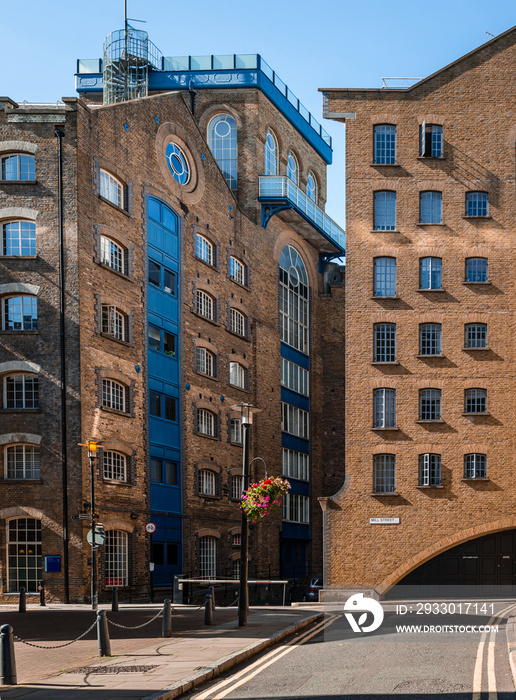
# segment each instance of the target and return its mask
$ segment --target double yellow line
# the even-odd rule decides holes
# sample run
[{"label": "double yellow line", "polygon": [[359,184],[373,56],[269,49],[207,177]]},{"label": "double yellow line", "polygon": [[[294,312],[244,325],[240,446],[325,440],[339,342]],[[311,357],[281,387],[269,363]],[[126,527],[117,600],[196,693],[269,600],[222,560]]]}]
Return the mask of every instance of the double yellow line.
[{"label": "double yellow line", "polygon": [[[496,700],[498,696],[497,691],[495,668],[495,645],[497,634],[491,629],[489,632],[489,639],[487,657],[487,686],[489,700]],[[481,700],[484,653],[488,632],[484,631],[479,642],[474,670],[472,700]],[[505,616],[516,608],[516,604],[511,604],[494,615],[489,620],[485,625],[499,625],[503,620]]]},{"label": "double yellow line", "polygon": [[274,649],[254,663],[204,692],[194,696],[193,700],[221,700],[236,689],[250,681],[269,666],[315,636],[334,623],[341,615],[338,614],[328,615],[328,618],[322,621],[308,631],[295,638],[286,644]]}]

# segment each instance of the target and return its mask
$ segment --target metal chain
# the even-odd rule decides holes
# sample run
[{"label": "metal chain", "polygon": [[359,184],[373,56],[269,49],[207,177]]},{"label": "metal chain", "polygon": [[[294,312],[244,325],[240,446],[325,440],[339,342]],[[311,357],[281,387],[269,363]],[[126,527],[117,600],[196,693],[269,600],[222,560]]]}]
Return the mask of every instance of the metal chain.
[{"label": "metal chain", "polygon": [[149,624],[155,620],[162,615],[163,611],[164,610],[160,610],[154,617],[140,625],[132,626],[126,626],[115,622],[106,617],[107,621],[112,625],[119,628],[123,629],[132,630],[141,628]]},{"label": "metal chain", "polygon": [[95,619],[91,626],[83,633],[79,636],[73,640],[62,644],[50,646],[46,646],[33,643],[25,640],[13,634],[14,639],[27,645],[32,647],[44,649],[55,649],[65,647],[74,643],[79,640],[85,636],[93,629],[97,622],[97,619]]}]

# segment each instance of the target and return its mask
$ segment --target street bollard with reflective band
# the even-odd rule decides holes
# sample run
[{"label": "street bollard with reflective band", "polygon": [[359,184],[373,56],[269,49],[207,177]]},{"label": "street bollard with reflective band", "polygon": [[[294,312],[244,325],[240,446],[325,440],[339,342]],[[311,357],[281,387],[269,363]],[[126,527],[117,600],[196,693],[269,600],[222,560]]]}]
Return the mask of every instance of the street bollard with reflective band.
[{"label": "street bollard with reflective band", "polygon": [[164,602],[162,621],[162,637],[172,637],[172,617],[171,600],[167,598]]},{"label": "street bollard with reflective band", "polygon": [[26,590],[24,587],[20,587],[19,596],[19,612],[26,612]]},{"label": "street bollard with reflective band", "polygon": [[112,592],[112,612],[118,612],[118,589],[115,587],[113,587]]},{"label": "street bollard with reflective band", "polygon": [[211,597],[212,613],[214,613],[215,607],[215,593],[214,588],[215,587],[211,586],[209,588],[209,594]]},{"label": "street bollard with reflective band", "polygon": [[11,625],[5,624],[0,627],[0,686],[17,684],[17,678],[15,658],[13,632]]},{"label": "street bollard with reflective band", "polygon": [[212,598],[208,593],[206,596],[205,608],[204,625],[213,625],[213,615]]},{"label": "street bollard with reflective band", "polygon": [[99,610],[97,617],[97,625],[98,647],[99,656],[111,656],[111,649],[106,614],[106,610]]},{"label": "street bollard with reflective band", "polygon": [[45,599],[45,593],[44,582],[40,580],[38,587],[39,595],[40,599],[39,606],[46,606]]}]

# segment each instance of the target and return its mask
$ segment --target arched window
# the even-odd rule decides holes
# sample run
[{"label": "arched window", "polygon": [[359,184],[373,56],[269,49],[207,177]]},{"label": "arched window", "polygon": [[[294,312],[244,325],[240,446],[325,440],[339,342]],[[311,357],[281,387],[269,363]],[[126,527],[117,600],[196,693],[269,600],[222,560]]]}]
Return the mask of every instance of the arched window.
[{"label": "arched window", "polygon": [[374,126],[374,164],[387,164],[391,165],[396,163],[396,125],[383,124]]},{"label": "arched window", "polygon": [[391,388],[379,388],[374,390],[374,408],[373,427],[379,429],[396,429],[396,390]]},{"label": "arched window", "polygon": [[104,548],[105,556],[105,587],[119,587],[127,585],[128,557],[128,537],[126,532],[114,530],[107,530]]},{"label": "arched window", "polygon": [[234,500],[240,500],[242,496],[243,489],[242,476],[237,475],[230,477],[230,490],[231,494],[230,498]]},{"label": "arched window", "polygon": [[290,246],[286,246],[281,253],[279,268],[279,283],[280,338],[285,343],[304,353],[308,353],[309,311],[309,294],[308,279],[305,266],[297,250]]},{"label": "arched window", "polygon": [[199,470],[199,493],[207,495],[216,495],[216,476],[214,472],[210,470],[206,469]]},{"label": "arched window", "polygon": [[1,172],[0,179],[7,181],[30,181],[35,180],[35,156],[21,153],[14,154],[8,154],[1,157]]},{"label": "arched window", "polygon": [[101,263],[122,274],[126,274],[125,266],[125,257],[126,253],[125,249],[107,237],[101,236]]},{"label": "arched window", "polygon": [[102,386],[102,406],[108,408],[124,412],[126,411],[126,387],[118,382],[110,379],[103,379]]},{"label": "arched window", "polygon": [[441,421],[441,389],[422,389],[419,393],[419,420],[424,421]]},{"label": "arched window", "polygon": [[11,256],[15,257],[28,256],[36,256],[36,224],[31,221],[19,220],[6,222],[2,224],[1,231],[0,254],[3,256]]},{"label": "arched window", "polygon": [[374,259],[374,296],[385,297],[396,297],[396,258],[392,257],[379,257]]},{"label": "arched window", "polygon": [[227,114],[219,114],[210,121],[208,127],[208,145],[228,185],[232,189],[237,189],[237,130],[235,118]]},{"label": "arched window", "polygon": [[214,309],[214,301],[213,297],[212,297],[201,290],[197,290],[196,297],[196,313],[210,320],[215,320]]},{"label": "arched window", "polygon": [[40,479],[40,449],[38,445],[24,444],[7,445],[4,452],[4,471],[5,479]]},{"label": "arched window", "polygon": [[196,238],[196,255],[197,257],[210,265],[214,264],[213,248],[213,244],[204,237],[197,233]]},{"label": "arched window", "polygon": [[38,329],[37,314],[37,297],[25,295],[16,295],[2,298],[2,330],[9,331],[34,331]]},{"label": "arched window", "polygon": [[202,347],[198,347],[196,350],[196,370],[201,373],[207,375],[211,377],[215,377],[215,371],[216,367],[215,358],[214,354]]},{"label": "arched window", "polygon": [[239,388],[245,388],[245,374],[246,370],[240,363],[236,362],[230,362],[230,375],[229,382],[230,384]]},{"label": "arched window", "polygon": [[270,128],[267,132],[264,153],[264,172],[266,176],[273,176],[278,174],[278,145],[276,137]]},{"label": "arched window", "polygon": [[217,541],[215,537],[211,536],[204,536],[199,538],[199,573],[201,578],[210,579],[215,578],[216,574],[216,561]]},{"label": "arched window", "polygon": [[299,177],[299,166],[297,158],[291,150],[288,155],[287,170],[287,177],[291,179],[297,186]]},{"label": "arched window", "polygon": [[203,409],[198,409],[197,416],[197,421],[198,433],[209,436],[214,437],[216,436],[216,426],[215,415],[210,411]]},{"label": "arched window", "polygon": [[119,452],[108,450],[103,451],[103,473],[104,479],[108,480],[127,481],[127,459],[125,455]]},{"label": "arched window", "polygon": [[128,341],[128,321],[127,316],[123,313],[114,305],[102,305],[102,333],[123,341]]},{"label": "arched window", "polygon": [[8,593],[18,592],[22,586],[29,592],[36,593],[38,584],[42,577],[41,534],[41,521],[30,518],[18,518],[7,521],[7,542],[8,550],[7,563]]},{"label": "arched window", "polygon": [[4,379],[3,396],[4,394],[3,407],[7,409],[39,409],[39,379],[37,375],[27,373],[25,374],[15,374],[5,375]]},{"label": "arched window", "polygon": [[309,171],[307,178],[306,193],[309,199],[316,203],[318,199],[318,187],[316,178],[312,171]]},{"label": "arched window", "polygon": [[115,205],[121,208],[124,208],[124,189],[123,185],[119,180],[109,173],[101,169],[100,174],[100,195]]},{"label": "arched window", "polygon": [[483,323],[473,323],[465,325],[465,348],[470,349],[487,349],[487,324]]},{"label": "arched window", "polygon": [[374,484],[373,489],[374,493],[395,493],[395,464],[396,456],[393,454],[376,454],[374,457]]},{"label": "arched window", "polygon": [[244,315],[239,311],[233,308],[230,308],[229,321],[229,330],[232,332],[241,336],[246,336],[246,319]]}]

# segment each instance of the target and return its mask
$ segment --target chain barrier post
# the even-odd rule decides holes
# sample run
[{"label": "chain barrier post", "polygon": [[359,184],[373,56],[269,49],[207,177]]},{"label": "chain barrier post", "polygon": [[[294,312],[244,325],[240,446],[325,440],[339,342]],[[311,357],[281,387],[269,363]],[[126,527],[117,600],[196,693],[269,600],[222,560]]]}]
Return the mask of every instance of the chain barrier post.
[{"label": "chain barrier post", "polygon": [[17,685],[17,678],[15,656],[14,647],[13,630],[10,625],[6,624],[0,627],[0,686],[9,685]]},{"label": "chain barrier post", "polygon": [[26,612],[26,591],[25,587],[20,587],[19,596],[19,608],[18,612],[22,613]]},{"label": "chain barrier post", "polygon": [[106,614],[106,610],[99,610],[97,617],[97,626],[98,648],[99,656],[111,656],[111,649]]},{"label": "chain barrier post", "polygon": [[213,625],[213,614],[212,599],[210,594],[207,594],[206,597],[205,607],[204,624],[207,625]]},{"label": "chain barrier post", "polygon": [[112,592],[112,606],[111,608],[112,612],[118,612],[118,589],[117,587],[113,587]]},{"label": "chain barrier post", "polygon": [[215,607],[215,595],[214,586],[210,585],[212,586],[209,586],[209,592],[211,599],[212,613],[214,613]]},{"label": "chain barrier post", "polygon": [[162,637],[172,637],[172,615],[171,600],[167,598],[164,601],[163,613],[162,624]]},{"label": "chain barrier post", "polygon": [[46,606],[45,599],[45,594],[44,581],[40,581],[38,586],[39,594],[40,599],[39,606]]}]

